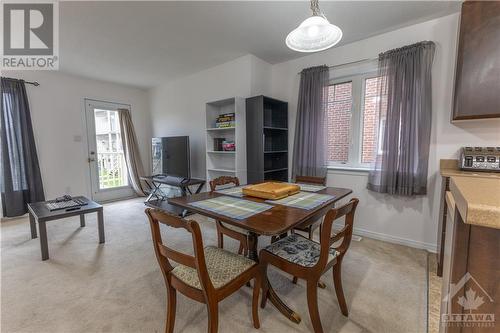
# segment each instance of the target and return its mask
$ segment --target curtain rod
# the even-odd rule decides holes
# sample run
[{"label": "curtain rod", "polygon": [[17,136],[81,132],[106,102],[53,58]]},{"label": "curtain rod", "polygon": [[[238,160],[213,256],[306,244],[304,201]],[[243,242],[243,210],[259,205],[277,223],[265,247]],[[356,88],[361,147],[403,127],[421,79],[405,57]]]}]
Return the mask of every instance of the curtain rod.
[{"label": "curtain rod", "polygon": [[39,86],[40,84],[36,81],[32,81],[32,82],[30,81],[20,80],[26,84],[34,85],[35,86]]},{"label": "curtain rod", "polygon": [[3,77],[3,78],[11,80],[17,80],[24,82],[26,84],[34,85],[35,86],[39,86],[40,84],[36,81],[26,81],[22,79],[19,80],[19,79],[12,78],[8,77]]},{"label": "curtain rod", "polygon": [[[336,68],[336,67],[340,67],[353,64],[365,62],[371,61],[378,60],[378,57],[374,57],[372,58],[367,58],[350,62],[345,63],[341,64],[328,66],[329,69]],[[302,71],[298,73],[299,74],[303,73],[302,72]]]}]

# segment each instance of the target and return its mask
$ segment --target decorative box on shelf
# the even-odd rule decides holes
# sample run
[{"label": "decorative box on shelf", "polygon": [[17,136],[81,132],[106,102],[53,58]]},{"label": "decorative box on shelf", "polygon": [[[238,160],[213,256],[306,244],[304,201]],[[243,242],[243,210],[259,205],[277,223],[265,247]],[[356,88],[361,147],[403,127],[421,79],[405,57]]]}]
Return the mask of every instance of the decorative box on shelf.
[{"label": "decorative box on shelf", "polygon": [[223,149],[223,151],[235,151],[235,142],[232,140],[224,140],[222,145]]}]

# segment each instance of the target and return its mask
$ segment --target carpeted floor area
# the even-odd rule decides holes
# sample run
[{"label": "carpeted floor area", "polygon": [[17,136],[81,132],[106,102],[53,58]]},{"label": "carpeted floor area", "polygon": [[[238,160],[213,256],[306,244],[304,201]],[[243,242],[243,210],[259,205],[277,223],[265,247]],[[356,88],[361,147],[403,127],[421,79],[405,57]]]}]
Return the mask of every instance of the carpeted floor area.
[{"label": "carpeted floor area", "polygon": [[440,317],[441,295],[442,278],[437,276],[437,256],[433,253],[429,253],[428,256],[428,333],[438,333],[440,326]]},{"label": "carpeted floor area", "polygon": [[[42,263],[40,256],[39,239],[31,240],[28,219],[1,223],[1,332],[71,333],[76,332],[163,332],[165,317],[165,287],[152,247],[149,225],[140,198],[106,205],[104,211],[105,218],[106,244],[98,245],[96,216],[87,216],[87,226],[80,229],[78,217],[47,223],[50,259]],[[344,290],[350,312],[349,319],[340,314],[330,271],[322,278],[328,289],[319,290],[319,307],[325,332],[426,332],[427,311],[426,268],[427,263],[425,251],[364,238],[359,242],[353,242],[343,264]],[[270,279],[277,292],[287,304],[301,314],[303,320],[298,326],[284,318],[271,304],[260,310],[261,332],[312,332],[308,314],[304,283],[292,284],[290,277],[275,271],[270,271]],[[219,332],[257,332],[251,325],[251,289],[246,287],[220,303]],[[205,306],[179,295],[178,300],[175,332],[206,332],[207,318]],[[186,232],[162,229],[164,241],[170,242],[171,246],[186,250],[192,247]],[[193,216],[201,223],[205,244],[216,244],[214,223],[200,216]],[[269,239],[262,238],[261,245],[268,245]],[[228,241],[229,248],[235,249],[235,244]]]}]

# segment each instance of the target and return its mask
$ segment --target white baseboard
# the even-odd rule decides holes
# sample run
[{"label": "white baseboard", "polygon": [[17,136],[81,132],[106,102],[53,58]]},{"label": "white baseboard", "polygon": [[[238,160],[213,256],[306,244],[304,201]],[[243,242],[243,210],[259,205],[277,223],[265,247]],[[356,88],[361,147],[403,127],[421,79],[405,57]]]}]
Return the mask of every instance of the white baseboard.
[{"label": "white baseboard", "polygon": [[[358,228],[355,227],[353,233],[353,234],[366,237],[388,242],[396,244],[408,246],[414,248],[427,250],[428,252],[437,253],[436,244],[421,242],[408,239],[380,233]],[[333,229],[341,229],[342,225],[335,225]]]},{"label": "white baseboard", "polygon": [[[140,196],[134,195],[130,196],[129,196],[121,198],[106,200],[100,201],[97,203],[101,204],[104,204],[118,202],[132,199],[137,198]],[[146,198],[146,197],[147,196],[143,197]]]}]

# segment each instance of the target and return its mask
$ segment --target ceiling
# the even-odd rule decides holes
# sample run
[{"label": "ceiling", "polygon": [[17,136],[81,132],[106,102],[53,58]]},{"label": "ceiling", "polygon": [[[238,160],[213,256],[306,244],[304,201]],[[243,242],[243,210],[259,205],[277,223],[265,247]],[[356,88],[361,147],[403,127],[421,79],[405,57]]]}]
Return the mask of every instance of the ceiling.
[{"label": "ceiling", "polygon": [[[60,69],[65,72],[92,78],[146,88],[226,62],[247,54],[252,54],[272,64],[300,57],[305,55],[289,50],[284,43],[285,36],[310,14],[308,2],[287,1],[269,2],[242,1],[222,2],[205,1],[197,2],[120,1],[102,2],[70,2],[60,2]],[[338,46],[405,26],[459,11],[461,2],[453,1],[348,1],[334,2],[320,1],[320,6],[327,18],[343,30],[344,36]]]}]

